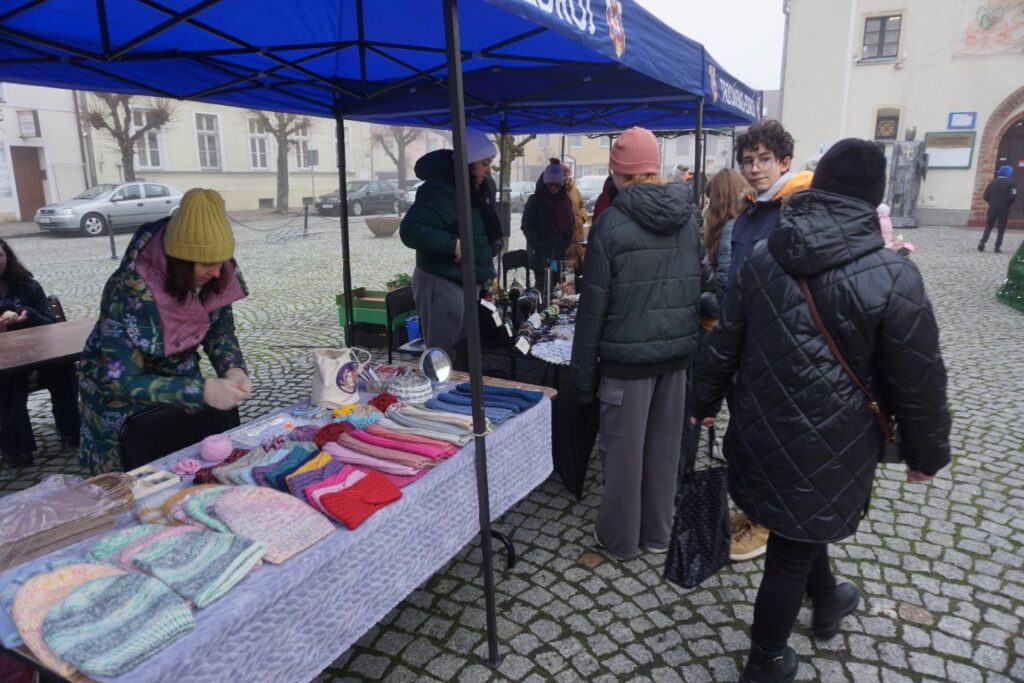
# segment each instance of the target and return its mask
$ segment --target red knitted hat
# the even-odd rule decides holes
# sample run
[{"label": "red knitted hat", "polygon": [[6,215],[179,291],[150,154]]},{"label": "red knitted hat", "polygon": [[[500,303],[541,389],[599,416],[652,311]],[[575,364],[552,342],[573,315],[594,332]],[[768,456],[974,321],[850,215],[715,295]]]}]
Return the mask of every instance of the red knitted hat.
[{"label": "red knitted hat", "polygon": [[400,490],[379,472],[369,470],[364,477],[349,488],[323,495],[319,500],[327,514],[341,522],[352,531],[376,511],[399,499],[402,495]]},{"label": "red knitted hat", "polygon": [[354,429],[354,426],[347,422],[329,423],[321,428],[313,437],[313,441],[318,449],[323,449],[324,445],[331,442],[335,442],[338,436]]},{"label": "red knitted hat", "polygon": [[632,127],[619,135],[611,147],[609,167],[613,172],[625,175],[648,174],[656,174],[660,172],[660,152],[656,138],[649,130],[638,127]]}]

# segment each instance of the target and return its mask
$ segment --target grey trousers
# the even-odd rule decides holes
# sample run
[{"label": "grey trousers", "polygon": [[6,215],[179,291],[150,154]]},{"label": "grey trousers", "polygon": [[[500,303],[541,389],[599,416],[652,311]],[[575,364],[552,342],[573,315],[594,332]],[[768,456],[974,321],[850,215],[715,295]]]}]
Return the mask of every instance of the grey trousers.
[{"label": "grey trousers", "polygon": [[671,533],[683,426],[686,385],[686,370],[680,370],[652,378],[627,380],[601,377],[597,395],[600,400],[600,446],[604,471],[604,490],[595,528],[598,539],[611,553],[623,559],[632,559],[640,553],[640,545],[661,549],[668,548]]},{"label": "grey trousers", "polygon": [[426,347],[441,348],[455,361],[455,344],[465,336],[465,313],[462,288],[459,284],[416,267],[414,271],[412,281],[413,294],[420,322],[421,331]]}]

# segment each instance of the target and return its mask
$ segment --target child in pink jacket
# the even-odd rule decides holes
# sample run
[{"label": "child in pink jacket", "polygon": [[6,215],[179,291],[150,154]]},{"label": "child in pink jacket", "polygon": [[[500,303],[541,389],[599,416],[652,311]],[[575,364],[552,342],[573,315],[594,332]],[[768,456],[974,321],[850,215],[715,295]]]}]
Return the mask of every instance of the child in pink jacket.
[{"label": "child in pink jacket", "polygon": [[908,257],[914,250],[914,246],[904,241],[902,234],[893,237],[893,227],[890,215],[890,208],[887,204],[883,203],[876,208],[881,228],[881,233],[886,247]]}]

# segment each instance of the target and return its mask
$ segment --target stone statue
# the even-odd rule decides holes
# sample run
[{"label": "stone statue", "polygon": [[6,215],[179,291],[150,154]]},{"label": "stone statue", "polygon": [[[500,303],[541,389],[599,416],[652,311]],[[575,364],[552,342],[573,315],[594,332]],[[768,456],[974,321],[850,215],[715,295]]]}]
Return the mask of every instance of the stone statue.
[{"label": "stone statue", "polygon": [[921,182],[926,178],[928,159],[924,142],[915,140],[917,128],[908,128],[905,132],[905,140],[895,144],[890,170],[888,201],[891,211],[892,228],[913,228],[918,226],[916,207]]}]

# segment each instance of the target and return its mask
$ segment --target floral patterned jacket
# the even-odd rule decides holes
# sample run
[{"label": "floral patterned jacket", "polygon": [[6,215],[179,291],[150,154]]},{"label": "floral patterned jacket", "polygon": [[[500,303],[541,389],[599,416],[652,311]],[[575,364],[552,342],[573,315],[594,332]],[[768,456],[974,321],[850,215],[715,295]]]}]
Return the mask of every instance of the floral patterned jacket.
[{"label": "floral patterned jacket", "polygon": [[[122,425],[129,415],[155,405],[173,406],[193,410],[203,409],[204,380],[200,371],[198,349],[200,344],[220,378],[232,368],[246,368],[236,336],[231,303],[209,311],[209,329],[204,338],[195,346],[170,354],[165,353],[165,333],[154,294],[136,268],[140,255],[154,236],[161,237],[167,219],[141,226],[134,236],[119,267],[108,280],[103,291],[99,318],[85,345],[79,367],[80,408],[82,417],[81,463],[94,471],[109,471],[120,467],[118,436]],[[232,261],[243,297],[248,293],[240,272]]]}]

